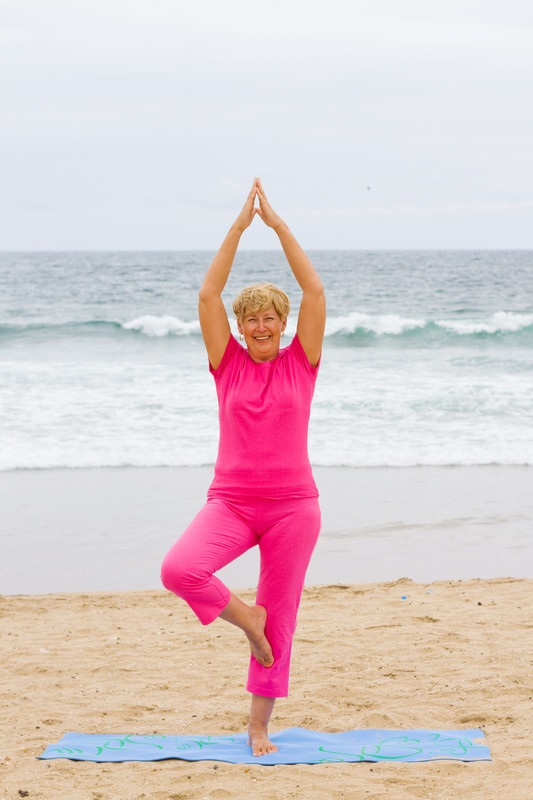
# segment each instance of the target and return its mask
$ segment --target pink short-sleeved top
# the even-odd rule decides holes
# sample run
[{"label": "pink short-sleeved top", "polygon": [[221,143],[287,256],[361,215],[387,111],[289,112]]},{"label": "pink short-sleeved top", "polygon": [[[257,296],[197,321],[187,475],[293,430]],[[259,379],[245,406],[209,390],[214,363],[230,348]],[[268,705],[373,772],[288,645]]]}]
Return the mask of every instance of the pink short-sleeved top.
[{"label": "pink short-sleeved top", "polygon": [[219,408],[220,438],[214,478],[208,492],[208,497],[224,497],[229,499],[240,497],[282,498],[317,497],[318,493],[312,472],[308,454],[308,429],[310,410],[318,369],[310,364],[296,334],[290,345],[280,350],[275,359],[259,363],[254,361],[243,346],[231,335],[221,362],[217,369],[209,368],[215,379]]}]

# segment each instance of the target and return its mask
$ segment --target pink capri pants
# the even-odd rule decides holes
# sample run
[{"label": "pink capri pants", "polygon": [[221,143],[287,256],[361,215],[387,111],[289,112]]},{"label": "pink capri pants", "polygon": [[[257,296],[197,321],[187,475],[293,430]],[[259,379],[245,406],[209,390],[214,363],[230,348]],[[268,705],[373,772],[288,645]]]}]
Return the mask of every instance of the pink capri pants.
[{"label": "pink capri pants", "polygon": [[257,544],[260,551],[260,567],[256,603],[265,607],[267,614],[265,633],[273,651],[274,663],[268,668],[262,666],[251,655],[246,689],[251,693],[269,697],[284,697],[288,695],[291,649],[306,571],[320,530],[320,509],[317,497],[278,500],[251,498],[230,500],[214,497],[209,499],[165,557],[161,572],[162,583],[169,590],[186,601],[203,624],[210,624],[228,604],[232,592],[213,574]]}]

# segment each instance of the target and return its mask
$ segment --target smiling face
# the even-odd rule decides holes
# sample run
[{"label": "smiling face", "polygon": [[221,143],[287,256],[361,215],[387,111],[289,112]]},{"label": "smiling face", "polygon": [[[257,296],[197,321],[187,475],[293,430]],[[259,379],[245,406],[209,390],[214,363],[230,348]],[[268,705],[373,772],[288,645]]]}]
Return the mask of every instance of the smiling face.
[{"label": "smiling face", "polygon": [[280,318],[272,304],[267,309],[248,313],[241,319],[237,320],[239,332],[243,335],[251,358],[258,363],[272,360],[279,354],[281,335],[286,326],[286,321]]}]

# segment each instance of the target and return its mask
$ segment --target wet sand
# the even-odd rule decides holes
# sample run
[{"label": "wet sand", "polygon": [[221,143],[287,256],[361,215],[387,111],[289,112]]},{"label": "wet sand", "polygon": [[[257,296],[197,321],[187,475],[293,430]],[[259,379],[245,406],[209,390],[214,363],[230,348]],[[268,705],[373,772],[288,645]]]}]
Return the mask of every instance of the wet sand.
[{"label": "wet sand", "polygon": [[[380,582],[405,577],[424,582],[446,579],[506,577],[533,577],[533,468],[490,466],[485,467],[345,468],[315,468],[323,515],[322,533],[307,575],[307,584]],[[52,592],[159,589],[159,570],[162,557],[205,500],[213,468],[192,468],[33,470],[0,473],[0,525],[3,567],[0,583],[0,594],[44,594]],[[234,587],[254,587],[257,573],[257,554],[252,551],[220,574]]]}]

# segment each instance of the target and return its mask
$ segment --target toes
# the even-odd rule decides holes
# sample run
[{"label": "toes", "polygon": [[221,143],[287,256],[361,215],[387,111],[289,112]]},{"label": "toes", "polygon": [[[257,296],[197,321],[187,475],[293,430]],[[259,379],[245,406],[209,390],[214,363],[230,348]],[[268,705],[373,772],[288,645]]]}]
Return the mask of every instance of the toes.
[{"label": "toes", "polygon": [[278,751],[278,748],[269,741],[265,742],[267,743],[263,743],[252,748],[252,754],[255,756],[261,756],[272,753]]}]

